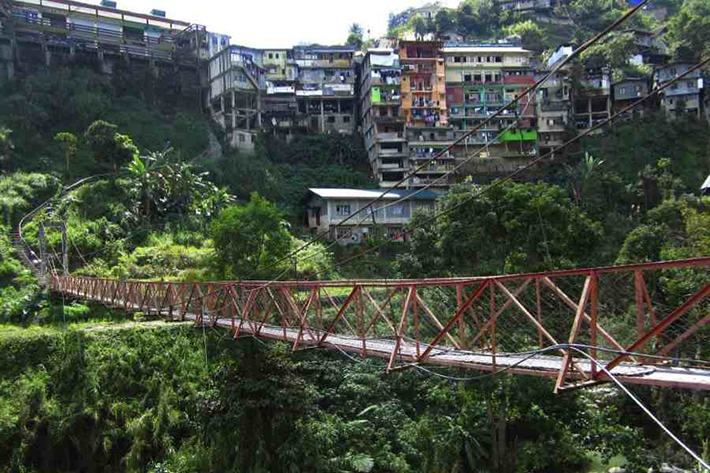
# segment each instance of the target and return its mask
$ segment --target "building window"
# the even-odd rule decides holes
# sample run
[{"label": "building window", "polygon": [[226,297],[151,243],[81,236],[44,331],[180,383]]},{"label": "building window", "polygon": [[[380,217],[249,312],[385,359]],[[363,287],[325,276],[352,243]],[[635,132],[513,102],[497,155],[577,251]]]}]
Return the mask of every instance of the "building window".
[{"label": "building window", "polygon": [[348,123],[350,122],[350,118],[352,117],[349,116],[345,116],[343,117],[343,121],[344,123]]},{"label": "building window", "polygon": [[245,136],[241,134],[237,135],[239,136],[239,142],[245,142]]},{"label": "building window", "polygon": [[626,93],[626,88],[624,87],[620,87],[619,90],[619,95],[625,95]]},{"label": "building window", "polygon": [[327,118],[327,122],[333,124],[331,123],[335,123],[335,117],[331,116]]},{"label": "building window", "polygon": [[349,216],[351,213],[351,206],[348,204],[338,204],[340,205],[336,205],[336,215],[341,216]]},{"label": "building window", "polygon": [[692,81],[688,81],[687,83],[687,87],[691,89],[695,88],[695,83]]},{"label": "building window", "polygon": [[405,214],[404,205],[395,205],[390,208],[390,212],[393,217],[403,217]]},{"label": "building window", "polygon": [[678,87],[677,83],[673,83],[675,84],[672,84],[670,88],[672,89],[670,90],[677,90],[678,88]]},{"label": "building window", "polygon": [[496,56],[495,58],[495,62],[497,63],[501,63],[502,61],[502,57],[500,56]]},{"label": "building window", "polygon": [[402,229],[400,228],[392,227],[388,227],[387,230],[387,238],[393,240],[398,241],[402,239]]}]

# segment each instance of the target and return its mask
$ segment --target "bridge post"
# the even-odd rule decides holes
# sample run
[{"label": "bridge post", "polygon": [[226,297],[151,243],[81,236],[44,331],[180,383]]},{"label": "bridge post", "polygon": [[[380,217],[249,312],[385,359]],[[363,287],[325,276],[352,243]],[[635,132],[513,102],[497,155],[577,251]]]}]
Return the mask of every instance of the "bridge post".
[{"label": "bridge post", "polygon": [[40,256],[40,280],[42,285],[46,285],[47,262],[46,261],[46,241],[45,228],[43,224],[40,224],[39,229]]},{"label": "bridge post", "polygon": [[67,231],[66,224],[63,222],[61,226],[62,234],[62,255],[63,275],[68,278],[69,275],[68,249],[67,235]]}]

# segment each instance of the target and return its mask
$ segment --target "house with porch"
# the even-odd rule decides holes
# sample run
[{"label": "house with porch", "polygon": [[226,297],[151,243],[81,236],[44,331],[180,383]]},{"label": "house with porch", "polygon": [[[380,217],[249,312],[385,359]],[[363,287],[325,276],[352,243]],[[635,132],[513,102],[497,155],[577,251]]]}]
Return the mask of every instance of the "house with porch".
[{"label": "house with porch", "polygon": [[[314,233],[330,232],[329,239],[339,240],[342,245],[359,244],[369,238],[383,237],[398,241],[406,241],[407,237],[403,231],[405,225],[410,222],[414,214],[421,212],[433,212],[438,194],[429,190],[422,191],[398,189],[387,191],[383,189],[368,190],[358,189],[332,189],[310,188],[303,200],[306,212],[306,222],[309,229]],[[354,215],[377,198],[382,198],[375,205],[356,215]]]}]

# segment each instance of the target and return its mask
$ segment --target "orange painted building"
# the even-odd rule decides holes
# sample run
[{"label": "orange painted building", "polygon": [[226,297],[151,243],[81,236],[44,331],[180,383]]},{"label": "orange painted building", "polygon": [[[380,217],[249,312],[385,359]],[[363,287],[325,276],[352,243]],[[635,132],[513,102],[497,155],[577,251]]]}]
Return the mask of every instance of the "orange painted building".
[{"label": "orange painted building", "polygon": [[407,126],[424,126],[428,127],[447,126],[448,120],[446,98],[446,87],[444,58],[441,54],[442,43],[438,41],[401,41],[399,47],[400,61],[402,65],[401,102],[401,109]]}]

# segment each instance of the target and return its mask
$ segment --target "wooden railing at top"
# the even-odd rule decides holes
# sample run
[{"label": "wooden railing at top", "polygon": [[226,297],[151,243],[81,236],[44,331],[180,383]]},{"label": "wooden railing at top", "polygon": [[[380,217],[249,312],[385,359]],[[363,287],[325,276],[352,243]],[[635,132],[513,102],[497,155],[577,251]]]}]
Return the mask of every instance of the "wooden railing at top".
[{"label": "wooden railing at top", "polygon": [[[262,281],[187,283],[136,281],[73,277],[52,277],[51,289],[56,292],[133,311],[153,312],[167,317],[229,327],[236,339],[247,334],[291,341],[295,350],[307,345],[323,346],[344,335],[361,341],[361,352],[365,357],[383,338],[393,343],[387,369],[394,370],[405,346],[413,347],[407,359],[419,363],[427,362],[436,350],[470,350],[491,355],[496,370],[496,356],[510,346],[511,331],[526,343],[543,347],[586,340],[593,356],[603,356],[596,350],[603,348],[667,357],[710,322],[710,314],[689,319],[684,317],[710,294],[710,257],[685,260],[525,274],[460,278],[441,278],[410,280],[293,281],[286,282]],[[665,312],[662,304],[654,305],[647,283],[652,278],[647,273],[680,269],[698,271],[700,288],[679,306]],[[590,384],[605,380],[605,373],[591,364],[587,370],[577,363],[571,350],[559,349],[562,360],[557,377],[557,389],[567,389],[571,378]],[[625,313],[635,312],[635,327],[621,327],[634,338],[622,340],[610,327],[618,329]],[[648,364],[649,360],[620,354],[607,357],[607,370],[627,360]],[[553,315],[545,302],[549,299],[558,304]],[[630,283],[628,290],[620,287],[624,281]],[[276,337],[274,327],[282,331]]]}]

